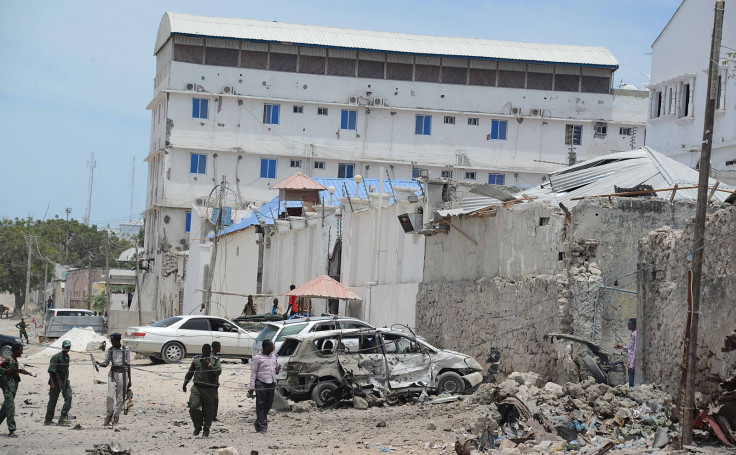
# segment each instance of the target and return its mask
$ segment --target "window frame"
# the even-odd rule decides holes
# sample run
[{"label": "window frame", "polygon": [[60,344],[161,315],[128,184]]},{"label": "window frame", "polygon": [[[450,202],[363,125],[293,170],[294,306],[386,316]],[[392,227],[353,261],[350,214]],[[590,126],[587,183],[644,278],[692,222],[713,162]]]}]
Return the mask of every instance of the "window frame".
[{"label": "window frame", "polygon": [[280,104],[264,103],[263,122],[264,124],[273,125],[278,125],[280,121]]},{"label": "window frame", "polygon": [[191,232],[191,222],[192,212],[190,211],[186,211],[185,214],[185,232]]},{"label": "window frame", "polygon": [[[354,178],[355,172],[355,167],[354,163],[338,163],[338,176],[337,178]],[[348,171],[347,173],[348,168],[350,170],[350,174],[348,177]],[[341,177],[340,174],[342,170],[343,176]]]},{"label": "window frame", "polygon": [[341,109],[341,119],[340,130],[350,130],[357,131],[357,110],[347,109]]},{"label": "window frame", "polygon": [[475,117],[469,117],[467,120],[468,126],[479,126],[479,118]]},{"label": "window frame", "polygon": [[415,135],[422,135],[431,136],[431,131],[432,115],[416,114],[415,121]]},{"label": "window frame", "polygon": [[[505,185],[505,174],[501,173],[489,173],[488,176],[488,184],[503,185]],[[493,176],[493,182],[491,181]],[[499,180],[500,178],[500,182],[499,184]]]},{"label": "window frame", "polygon": [[508,126],[508,121],[506,120],[493,119],[491,123],[491,131],[489,135],[489,140],[507,140]]},{"label": "window frame", "polygon": [[[185,330],[190,330],[203,331],[212,332],[211,327],[208,318],[201,317],[197,318],[192,318],[185,321],[178,329]],[[207,327],[206,329],[185,327],[187,325],[192,325],[196,323],[202,322],[203,320]]]},{"label": "window frame", "polygon": [[192,118],[201,119],[208,119],[209,107],[209,98],[192,98]]},{"label": "window frame", "polygon": [[464,176],[465,174],[465,180],[477,180],[477,171],[465,171]]},{"label": "window frame", "polygon": [[[261,158],[260,174],[260,178],[272,179],[276,179],[277,159],[273,158]],[[266,165],[265,170],[265,176],[264,173],[264,161]]]},{"label": "window frame", "polygon": [[442,170],[441,173],[441,178],[446,179],[452,179],[454,174],[453,171],[454,170]]},{"label": "window frame", "polygon": [[[579,146],[582,145],[582,137],[583,125],[570,124],[566,124],[565,135],[565,145],[575,145]],[[575,141],[577,136],[577,142]],[[577,134],[575,133],[577,129]]]},{"label": "window frame", "polygon": [[304,106],[302,105],[294,105],[293,108],[293,113],[298,114],[303,114],[303,110]]},{"label": "window frame", "polygon": [[317,107],[317,115],[329,116],[328,115],[328,108],[326,107]]},{"label": "window frame", "polygon": [[412,177],[411,179],[415,181],[421,176],[422,171],[427,171],[427,169],[423,168],[412,167]]},{"label": "window frame", "polygon": [[195,153],[190,153],[190,174],[195,174],[206,175],[207,161],[207,154]]},{"label": "window frame", "polygon": [[315,161],[314,164],[314,169],[323,170],[325,169],[325,162],[323,161]]},{"label": "window frame", "polygon": [[626,136],[632,136],[633,134],[633,127],[619,127],[619,135]]},{"label": "window frame", "polygon": [[446,124],[454,125],[456,124],[456,120],[455,116],[444,116],[444,120],[443,123]]},{"label": "window frame", "polygon": [[299,159],[290,159],[290,168],[297,168],[301,169],[301,160]]}]

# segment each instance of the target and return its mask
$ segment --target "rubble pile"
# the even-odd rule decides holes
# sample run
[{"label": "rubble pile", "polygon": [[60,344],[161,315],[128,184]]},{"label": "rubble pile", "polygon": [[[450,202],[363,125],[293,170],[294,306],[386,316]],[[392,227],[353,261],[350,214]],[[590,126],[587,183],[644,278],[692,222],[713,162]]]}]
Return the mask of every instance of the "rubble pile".
[{"label": "rubble pile", "polygon": [[671,442],[676,433],[676,428],[672,423],[673,404],[672,397],[655,386],[645,385],[632,388],[596,383],[592,377],[580,383],[567,383],[563,386],[550,382],[545,383],[537,373],[514,373],[499,384],[483,384],[468,400],[474,407],[467,426],[468,431],[478,435],[479,448],[514,449],[514,453],[544,453],[560,450],[594,453],[600,450],[662,448]]}]

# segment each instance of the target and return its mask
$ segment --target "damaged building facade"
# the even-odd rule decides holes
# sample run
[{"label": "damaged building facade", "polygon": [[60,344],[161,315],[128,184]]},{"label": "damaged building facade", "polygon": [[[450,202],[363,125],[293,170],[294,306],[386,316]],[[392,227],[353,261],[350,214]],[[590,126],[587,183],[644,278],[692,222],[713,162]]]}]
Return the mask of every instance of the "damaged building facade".
[{"label": "damaged building facade", "polygon": [[[428,172],[432,177],[483,183],[534,185],[548,172],[573,159],[584,160],[614,151],[629,150],[643,145],[647,100],[645,92],[610,89],[617,62],[607,49],[599,47],[514,43],[446,37],[422,37],[400,34],[166,13],[162,19],[154,50],[156,62],[153,97],[148,107],[152,113],[146,212],[145,257],[151,260],[150,272],[160,280],[164,253],[190,249],[192,211],[209,203],[210,190],[225,176],[237,195],[232,202],[233,210],[257,206],[276,197],[271,185],[296,172],[323,178],[381,177],[406,181]],[[381,164],[385,167],[384,175],[378,175]]]},{"label": "damaged building facade", "polygon": [[[548,379],[563,382],[588,373],[580,357],[588,351],[584,344],[570,341],[554,342],[547,335],[554,333],[576,337],[612,355],[617,353],[613,346],[628,341],[627,319],[638,315],[646,320],[638,288],[639,242],[652,230],[665,226],[682,230],[694,214],[694,189],[672,190],[675,183],[688,189],[688,182],[698,181],[696,172],[649,149],[612,155],[552,174],[548,185],[525,191],[482,208],[477,196],[459,202],[445,201],[436,211],[434,228],[427,230],[424,276],[417,297],[417,331],[439,346],[465,352],[479,359],[486,359],[494,348],[501,352],[500,372],[537,371]],[[646,181],[663,192],[625,197],[629,190]],[[653,381],[644,360],[640,369],[637,365],[637,381]],[[643,324],[639,331],[641,341],[657,326]],[[713,201],[724,201],[729,193],[717,191]],[[666,336],[673,342],[683,335],[681,331]],[[427,194],[433,194],[431,181]]]}]

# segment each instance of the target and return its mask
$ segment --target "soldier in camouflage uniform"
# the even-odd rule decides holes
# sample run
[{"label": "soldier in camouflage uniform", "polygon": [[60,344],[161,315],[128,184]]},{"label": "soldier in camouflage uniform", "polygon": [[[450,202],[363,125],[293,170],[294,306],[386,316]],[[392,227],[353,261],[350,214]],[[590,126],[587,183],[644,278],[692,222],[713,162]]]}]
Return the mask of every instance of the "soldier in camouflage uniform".
[{"label": "soldier in camouflage uniform", "polygon": [[69,380],[69,353],[71,346],[71,342],[65,339],[62,343],[62,351],[58,353],[51,358],[48,370],[50,378],[49,381],[49,401],[45,418],[44,425],[51,425],[53,420],[55,408],[58,400],[59,394],[63,393],[64,402],[58,422],[58,425],[68,425],[68,413],[71,407],[72,397],[72,389]]},{"label": "soldier in camouflage uniform", "polygon": [[30,375],[31,373],[20,367],[17,359],[23,354],[23,347],[22,343],[15,343],[12,347],[12,356],[2,359],[0,366],[0,381],[2,388],[4,398],[4,402],[0,411],[0,425],[6,418],[9,432],[8,437],[16,437],[15,407],[14,400],[18,389],[18,385],[21,381],[20,374]]},{"label": "soldier in camouflage uniform", "polygon": [[189,381],[193,379],[193,384],[188,403],[189,412],[195,428],[192,435],[197,436],[202,432],[202,438],[209,438],[209,432],[213,416],[214,406],[217,393],[218,379],[221,372],[221,367],[218,359],[211,356],[211,347],[208,343],[202,346],[202,355],[195,356],[185,377],[185,381],[182,390],[186,392]]}]

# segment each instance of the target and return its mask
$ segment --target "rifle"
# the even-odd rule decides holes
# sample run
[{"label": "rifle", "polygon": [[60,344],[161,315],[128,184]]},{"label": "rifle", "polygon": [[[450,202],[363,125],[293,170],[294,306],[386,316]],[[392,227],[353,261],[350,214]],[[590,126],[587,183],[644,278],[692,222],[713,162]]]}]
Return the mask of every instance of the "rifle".
[{"label": "rifle", "polygon": [[37,377],[37,375],[29,372],[23,368],[6,368],[6,373],[4,374],[8,374],[8,373],[16,375],[20,374],[27,375],[35,377]]}]

